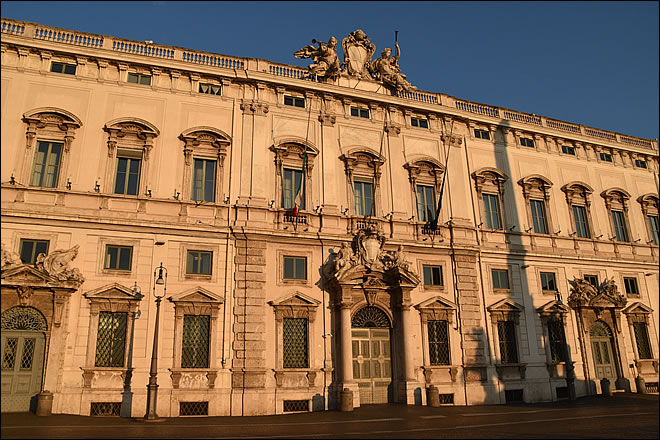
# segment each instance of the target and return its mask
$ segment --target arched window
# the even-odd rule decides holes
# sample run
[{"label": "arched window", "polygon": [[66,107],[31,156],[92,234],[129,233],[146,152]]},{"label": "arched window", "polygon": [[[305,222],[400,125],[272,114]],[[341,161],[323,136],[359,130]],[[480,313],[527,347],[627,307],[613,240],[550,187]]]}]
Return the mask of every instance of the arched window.
[{"label": "arched window", "polygon": [[48,328],[46,319],[40,311],[35,308],[27,306],[15,306],[2,313],[1,320],[1,326],[2,330],[15,330],[38,331],[47,331]]},{"label": "arched window", "polygon": [[82,126],[81,120],[73,114],[65,110],[52,107],[43,107],[26,112],[22,119],[26,124],[26,147],[19,177],[19,182],[35,187],[56,188],[64,186],[68,173],[70,149],[75,138],[76,129]]},{"label": "arched window", "polygon": [[549,179],[539,175],[531,175],[519,180],[518,184],[522,187],[527,210],[528,226],[527,231],[532,231],[537,234],[551,234],[553,229],[552,220],[549,207],[549,202],[551,197],[550,190],[552,183]]},{"label": "arched window", "polygon": [[205,126],[198,126],[186,130],[179,135],[179,139],[184,142],[184,152],[185,164],[182,188],[183,200],[189,200],[211,202],[223,202],[224,161],[231,141],[229,136],[220,130]]},{"label": "arched window", "polygon": [[351,323],[351,328],[391,328],[390,320],[386,313],[378,307],[372,306],[366,306],[357,311],[352,318]]},{"label": "arched window", "polygon": [[591,201],[590,197],[593,191],[591,187],[585,183],[575,181],[562,186],[561,190],[565,193],[571,220],[572,234],[580,238],[591,238],[593,234],[592,222],[590,208]]},{"label": "arched window", "polygon": [[631,242],[631,232],[628,214],[628,201],[631,195],[626,191],[620,188],[611,188],[601,193],[601,196],[604,198],[606,207],[609,212],[609,219],[612,236],[610,238],[620,242]]}]

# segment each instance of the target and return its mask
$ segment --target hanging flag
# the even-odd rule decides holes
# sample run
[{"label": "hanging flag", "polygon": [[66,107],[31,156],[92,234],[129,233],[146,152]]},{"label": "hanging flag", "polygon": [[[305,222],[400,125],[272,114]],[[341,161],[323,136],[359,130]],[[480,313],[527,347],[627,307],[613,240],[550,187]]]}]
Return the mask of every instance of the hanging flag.
[{"label": "hanging flag", "polygon": [[436,211],[434,217],[429,223],[429,229],[433,231],[437,231],[438,221],[439,217],[442,206],[442,203],[444,188],[446,177],[447,172],[445,170],[445,173],[443,173],[443,180],[441,186],[441,190],[439,195],[439,199]]},{"label": "hanging flag", "polygon": [[[305,148],[303,155],[303,164],[301,180],[300,185],[296,194],[294,201],[294,206],[292,211],[292,215],[297,218],[298,213],[302,204],[304,192],[304,186],[306,173],[307,163],[307,153]],[[294,185],[295,183],[295,174],[294,176]]]}]

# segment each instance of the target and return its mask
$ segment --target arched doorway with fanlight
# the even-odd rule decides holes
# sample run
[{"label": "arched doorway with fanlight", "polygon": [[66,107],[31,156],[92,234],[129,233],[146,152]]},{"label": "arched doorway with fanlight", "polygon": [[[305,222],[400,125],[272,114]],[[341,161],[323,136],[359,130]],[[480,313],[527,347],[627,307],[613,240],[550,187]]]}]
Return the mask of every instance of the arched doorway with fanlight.
[{"label": "arched doorway with fanlight", "polygon": [[44,365],[47,324],[45,317],[36,308],[25,306],[15,306],[2,313],[1,320],[1,345],[2,349],[1,392],[1,412],[26,412],[30,410],[31,402],[41,391]]},{"label": "arched doorway with fanlight", "polygon": [[591,346],[592,356],[594,364],[595,377],[599,380],[607,377],[613,385],[617,378],[616,363],[616,355],[614,350],[612,333],[608,325],[602,321],[598,320],[593,323],[589,331]]},{"label": "arched doorway with fanlight", "polygon": [[392,385],[391,332],[391,320],[383,310],[372,305],[360,308],[353,316],[351,320],[352,352],[353,378],[358,384],[361,405],[368,404],[386,404],[394,401]]}]

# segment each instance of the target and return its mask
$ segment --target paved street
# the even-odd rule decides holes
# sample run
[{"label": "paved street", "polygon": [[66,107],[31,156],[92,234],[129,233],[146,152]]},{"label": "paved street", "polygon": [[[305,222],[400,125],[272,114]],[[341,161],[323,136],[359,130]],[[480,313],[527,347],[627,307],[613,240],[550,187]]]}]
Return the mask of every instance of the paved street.
[{"label": "paved street", "polygon": [[129,419],[56,415],[41,418],[29,413],[2,415],[1,435],[3,439],[14,438],[307,438],[554,438],[659,438],[658,420],[659,412],[658,395],[641,395],[617,393],[612,399],[599,396],[581,398],[574,402],[565,401],[552,403],[438,408],[391,405],[366,406],[347,413],[334,411],[273,416],[247,417],[172,418],[159,423],[146,423]]}]

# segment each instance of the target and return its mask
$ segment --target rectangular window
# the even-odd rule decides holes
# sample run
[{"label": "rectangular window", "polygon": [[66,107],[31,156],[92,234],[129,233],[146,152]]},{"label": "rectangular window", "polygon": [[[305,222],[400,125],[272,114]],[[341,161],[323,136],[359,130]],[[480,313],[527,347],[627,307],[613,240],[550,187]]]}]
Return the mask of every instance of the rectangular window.
[{"label": "rectangular window", "polygon": [[548,229],[546,217],[545,204],[544,200],[535,200],[530,200],[530,205],[533,223],[533,229],[535,233],[544,234],[548,234]]},{"label": "rectangular window", "polygon": [[132,247],[128,246],[121,246],[107,245],[105,254],[104,269],[130,271],[132,266]]},{"label": "rectangular window", "polygon": [[626,227],[624,213],[623,211],[613,210],[611,212],[615,232],[616,240],[622,242],[627,242],[629,241],[627,228]]},{"label": "rectangular window", "polygon": [[534,140],[530,138],[522,138],[521,136],[520,141],[521,145],[524,146],[533,148],[535,147],[534,142]]},{"label": "rectangular window", "polygon": [[599,284],[598,278],[597,275],[584,275],[584,280],[590,283],[593,287],[598,288]]},{"label": "rectangular window", "polygon": [[639,357],[641,359],[651,359],[653,358],[650,344],[650,340],[648,334],[647,324],[643,322],[634,322],[633,326]]},{"label": "rectangular window", "polygon": [[217,95],[221,95],[221,91],[222,89],[221,85],[216,84],[204,83],[200,83],[199,86],[199,90],[198,88],[199,93]]},{"label": "rectangular window", "polygon": [[212,251],[187,251],[187,263],[186,272],[187,274],[202,275],[211,275],[212,271],[211,269],[212,265]]},{"label": "rectangular window", "polygon": [[355,206],[356,216],[372,216],[374,211],[373,202],[373,185],[371,182],[355,181],[354,184]]},{"label": "rectangular window", "polygon": [[210,327],[210,316],[206,315],[184,315],[182,341],[181,368],[209,368]]},{"label": "rectangular window", "polygon": [[559,362],[567,362],[568,358],[567,356],[564,329],[561,320],[552,320],[548,322],[548,334],[551,356],[552,362],[558,363]]},{"label": "rectangular window", "polygon": [[63,145],[62,143],[40,141],[37,148],[31,177],[30,186],[53,188],[57,186],[58,175],[60,163],[60,159]]},{"label": "rectangular window", "polygon": [[489,132],[485,130],[476,129],[475,128],[474,133],[475,138],[489,140],[490,138],[490,134]]},{"label": "rectangular window", "polygon": [[95,367],[123,367],[124,363],[126,336],[127,322],[128,312],[114,312],[100,311],[99,318],[96,349]]},{"label": "rectangular window", "polygon": [[432,286],[443,287],[443,281],[442,266],[436,266],[424,265],[423,268],[424,286]]},{"label": "rectangular window", "polygon": [[433,186],[417,185],[417,205],[419,222],[427,223],[434,219],[435,215],[435,192]]},{"label": "rectangular window", "polygon": [[308,368],[308,318],[283,318],[283,368]]},{"label": "rectangular window", "polygon": [[350,108],[351,116],[352,116],[370,119],[369,109],[365,108],[357,107],[352,107]]},{"label": "rectangular window", "polygon": [[114,194],[137,195],[139,184],[139,178],[141,163],[141,159],[124,157],[118,157],[117,162],[117,168]]},{"label": "rectangular window", "polygon": [[493,269],[491,272],[493,285],[493,289],[503,289],[510,290],[509,283],[508,274],[508,270],[502,269]]},{"label": "rectangular window", "polygon": [[645,160],[635,159],[635,167],[646,169],[647,167],[647,163]]},{"label": "rectangular window", "polygon": [[128,73],[127,82],[130,83],[145,85],[151,85],[151,75],[142,74],[134,73]]},{"label": "rectangular window", "polygon": [[[302,183],[303,173],[301,170],[297,170],[284,168],[282,178],[282,208],[289,210],[294,208],[296,194],[300,189]],[[304,187],[303,189],[303,193],[299,210],[305,210],[305,200]]]},{"label": "rectangular window", "polygon": [[49,242],[50,241],[44,240],[20,239],[20,257],[23,264],[35,264],[37,256],[42,253],[48,254]]},{"label": "rectangular window", "polygon": [[51,72],[68,74],[71,75],[75,75],[76,71],[76,65],[57,62],[52,62],[51,65]]},{"label": "rectangular window", "polygon": [[541,272],[540,274],[541,282],[541,286],[543,291],[547,291],[556,292],[557,290],[557,286],[556,282],[555,273]]},{"label": "rectangular window", "polygon": [[575,223],[576,235],[581,238],[590,238],[590,232],[588,224],[587,214],[585,206],[572,205],[574,218]]},{"label": "rectangular window", "polygon": [[566,145],[562,145],[562,153],[570,155],[575,155],[575,148],[571,146]]},{"label": "rectangular window", "polygon": [[448,323],[446,320],[428,320],[429,355],[431,365],[450,365],[450,353]]},{"label": "rectangular window", "polygon": [[216,160],[196,159],[194,161],[192,189],[192,200],[198,201],[215,202],[216,170]]},{"label": "rectangular window", "polygon": [[283,259],[283,263],[284,267],[283,276],[284,279],[302,280],[307,280],[306,269],[306,257],[295,257],[285,256]]},{"label": "rectangular window", "polygon": [[659,243],[659,225],[658,216],[656,215],[648,215],[647,218],[650,230],[651,240],[653,244],[658,245]]},{"label": "rectangular window", "polygon": [[486,228],[493,229],[501,229],[499,199],[498,195],[492,194],[485,194],[484,192],[483,197],[484,209]]},{"label": "rectangular window", "polygon": [[305,108],[305,99],[301,97],[297,97],[285,95],[284,98],[284,104],[290,106]]},{"label": "rectangular window", "polygon": [[428,120],[424,118],[411,117],[411,126],[416,127],[424,128],[428,128]]},{"label": "rectangular window", "polygon": [[624,277],[624,285],[626,293],[626,294],[631,295],[639,295],[639,291],[637,282],[637,278],[633,277]]},{"label": "rectangular window", "polygon": [[605,153],[601,152],[599,156],[600,156],[600,160],[606,162],[613,162],[613,159],[611,154],[609,153]]},{"label": "rectangular window", "polygon": [[517,363],[518,361],[517,345],[515,331],[515,325],[514,321],[498,321],[497,324],[501,362],[504,363]]}]

